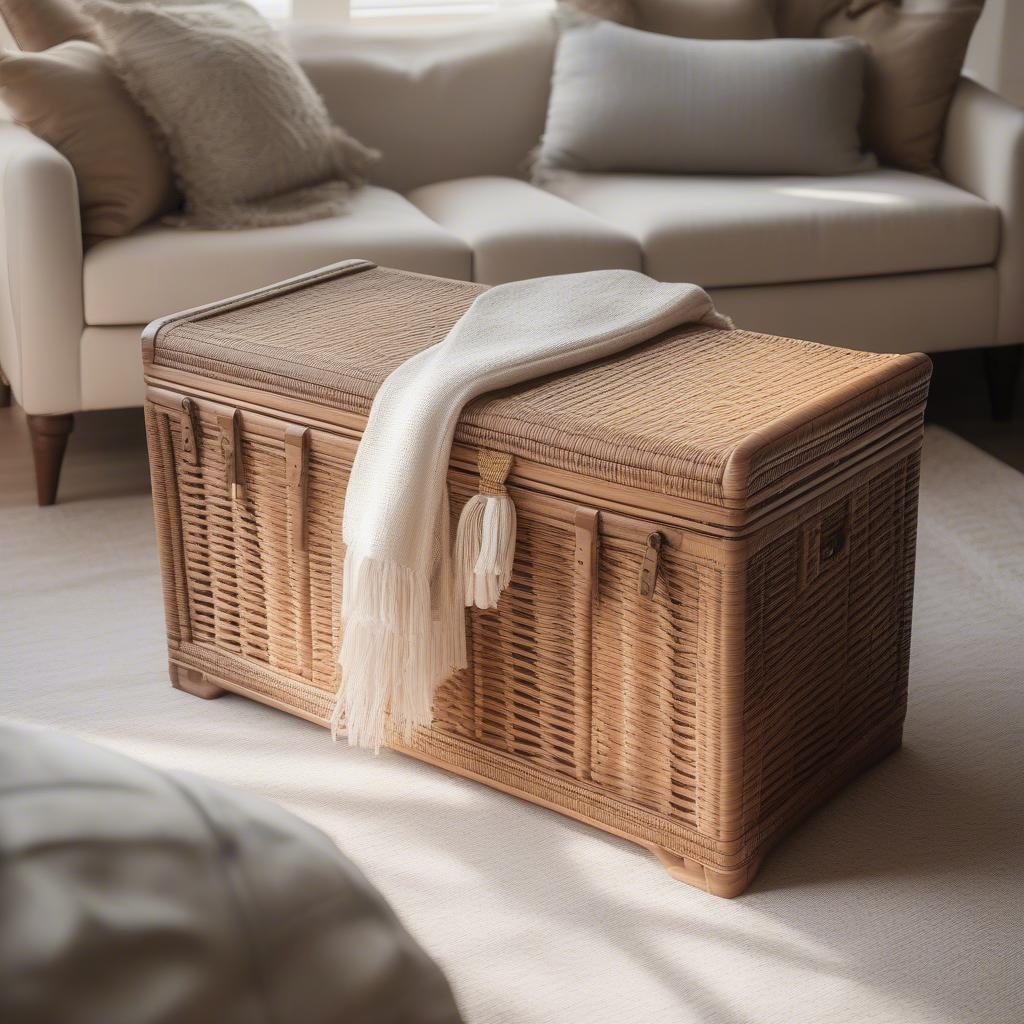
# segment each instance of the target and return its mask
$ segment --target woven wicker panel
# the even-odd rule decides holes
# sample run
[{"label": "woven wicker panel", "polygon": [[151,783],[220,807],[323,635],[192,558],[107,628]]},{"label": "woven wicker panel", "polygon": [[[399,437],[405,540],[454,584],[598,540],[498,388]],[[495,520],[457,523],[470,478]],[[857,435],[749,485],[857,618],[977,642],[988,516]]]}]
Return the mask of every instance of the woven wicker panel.
[{"label": "woven wicker panel", "polygon": [[701,566],[663,547],[654,594],[643,598],[637,589],[645,547],[637,540],[603,537],[600,548],[599,594],[594,616],[592,778],[602,789],[664,815],[696,827],[696,761],[698,632],[697,628]]},{"label": "woven wicker panel", "polygon": [[244,435],[242,445],[246,487],[245,500],[233,500],[227,481],[217,428],[205,422],[201,435],[201,464],[192,466],[181,450],[181,426],[173,420],[171,427],[182,539],[188,556],[187,587],[190,636],[194,643],[208,644],[307,680],[310,676],[308,643],[305,622],[309,602],[302,567],[289,557],[283,443]]},{"label": "woven wicker panel", "polygon": [[559,773],[575,778],[575,745],[578,726],[575,718],[573,586],[572,564],[574,537],[568,525],[556,524],[520,515],[513,577],[496,611],[475,611],[470,618],[469,641],[473,670],[472,701],[464,691],[478,741],[493,749],[515,755]]},{"label": "woven wicker panel", "polygon": [[[747,620],[744,716],[744,825],[750,834],[771,824],[793,799],[859,743],[901,716],[905,700],[909,643],[919,458],[916,453],[876,476],[765,546],[750,562],[747,575]],[[822,561],[822,549],[836,553]]]}]

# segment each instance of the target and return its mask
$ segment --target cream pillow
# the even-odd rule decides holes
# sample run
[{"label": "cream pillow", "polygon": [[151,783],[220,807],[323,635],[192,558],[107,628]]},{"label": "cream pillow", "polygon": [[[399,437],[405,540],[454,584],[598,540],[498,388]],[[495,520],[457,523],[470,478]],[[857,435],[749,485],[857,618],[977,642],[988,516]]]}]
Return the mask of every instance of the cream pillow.
[{"label": "cream pillow", "polygon": [[858,125],[863,96],[864,48],[854,40],[806,40],[712,41],[667,37],[577,15],[566,20],[556,55],[547,123],[535,163],[535,176],[542,179],[554,170],[732,174],[840,174],[871,166],[871,159],[861,152]]},{"label": "cream pillow", "polygon": [[14,118],[63,154],[74,169],[77,181],[83,232],[88,242],[124,235],[144,223],[176,209],[178,205],[167,156],[153,126],[130,97],[100,48],[86,41],[70,41],[40,53],[0,53],[0,99]]},{"label": "cream pillow", "polygon": [[131,93],[155,121],[166,138],[172,164],[186,204],[181,222],[195,227],[238,228],[299,222],[339,214],[375,154],[331,122],[323,102],[268,21],[242,0],[218,0],[164,3],[85,0],[82,9],[95,20],[101,40]]}]

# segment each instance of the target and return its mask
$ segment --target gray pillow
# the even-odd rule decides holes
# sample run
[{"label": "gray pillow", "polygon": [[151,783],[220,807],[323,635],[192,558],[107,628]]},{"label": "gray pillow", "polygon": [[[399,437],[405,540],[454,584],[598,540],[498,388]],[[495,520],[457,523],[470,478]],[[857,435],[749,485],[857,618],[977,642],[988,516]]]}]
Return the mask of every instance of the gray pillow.
[{"label": "gray pillow", "polygon": [[172,166],[185,201],[185,223],[195,227],[236,228],[301,222],[342,212],[351,189],[360,182],[373,153],[331,122],[323,102],[269,22],[243,0],[181,0],[164,3],[85,0],[83,10],[95,20],[100,39],[134,99],[149,113],[166,139]]},{"label": "gray pillow", "polygon": [[63,1024],[127,1024],[289,1022],[305,1024],[462,1024],[446,980],[369,883],[324,834],[275,805],[183,773],[161,771],[59,733],[0,722],[0,1021]]},{"label": "gray pillow", "polygon": [[671,38],[577,15],[566,18],[557,51],[546,128],[533,168],[539,180],[554,170],[758,174],[839,174],[873,166],[873,159],[862,152],[858,130],[863,97],[865,54],[862,44],[848,39],[727,41]]}]

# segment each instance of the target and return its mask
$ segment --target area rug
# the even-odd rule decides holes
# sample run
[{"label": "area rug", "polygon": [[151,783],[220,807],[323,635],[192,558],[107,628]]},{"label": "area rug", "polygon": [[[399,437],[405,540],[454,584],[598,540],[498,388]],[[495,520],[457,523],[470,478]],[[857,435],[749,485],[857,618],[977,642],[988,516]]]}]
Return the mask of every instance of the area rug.
[{"label": "area rug", "polygon": [[931,428],[925,447],[909,715],[904,748],[845,791],[775,850],[748,895],[727,903],[672,881],[645,851],[556,815],[388,752],[379,757],[332,742],[322,729],[232,696],[206,703],[168,688],[162,629],[162,606],[149,501],[138,466],[122,487],[91,481],[88,495],[42,511],[31,505],[27,480],[0,488],[0,714],[76,733],[151,762],[186,768],[279,801],[331,834],[382,890],[411,929],[449,973],[469,1024],[1007,1024],[1021,1019],[1024,985],[1024,477],[950,434]]}]

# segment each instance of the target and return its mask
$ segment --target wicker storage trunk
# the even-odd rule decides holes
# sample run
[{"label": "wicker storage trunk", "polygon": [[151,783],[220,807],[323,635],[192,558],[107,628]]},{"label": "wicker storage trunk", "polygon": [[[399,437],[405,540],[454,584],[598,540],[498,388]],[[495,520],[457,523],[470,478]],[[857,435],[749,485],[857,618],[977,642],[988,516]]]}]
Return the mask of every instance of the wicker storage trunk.
[{"label": "wicker storage trunk", "polygon": [[[467,611],[470,666],[438,691],[433,725],[396,749],[647,845],[681,879],[724,897],[743,891],[768,849],[797,819],[900,743],[906,696],[922,415],[931,368],[927,357],[866,354],[744,332],[690,327],[672,331],[627,353],[476,400],[461,419],[449,474],[453,517],[478,486],[476,458],[480,449],[513,455],[508,487],[519,512],[515,578],[496,611]],[[342,562],[341,522],[346,479],[372,397],[386,375],[412,353],[439,341],[483,288],[349,262],[256,293],[164,319],[146,331],[147,426],[162,565],[172,682],[202,697],[231,690],[322,724],[328,719],[336,690]]]}]

